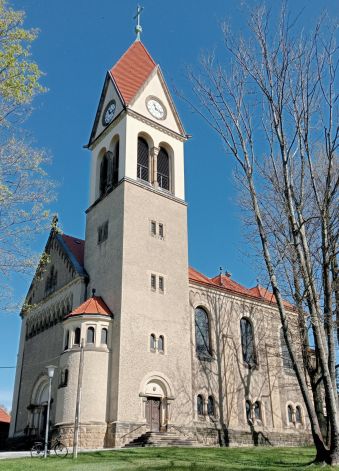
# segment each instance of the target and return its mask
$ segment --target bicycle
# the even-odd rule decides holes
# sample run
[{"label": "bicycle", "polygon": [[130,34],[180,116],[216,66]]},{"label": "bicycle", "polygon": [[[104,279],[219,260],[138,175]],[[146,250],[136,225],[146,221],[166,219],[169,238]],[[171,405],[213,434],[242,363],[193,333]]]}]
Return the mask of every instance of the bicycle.
[{"label": "bicycle", "polygon": [[[48,448],[47,452],[49,456],[52,449],[56,455],[60,457],[66,457],[68,453],[68,449],[60,440],[60,436],[57,436],[54,440],[50,440],[48,443]],[[44,443],[40,441],[39,442],[35,442],[30,451],[32,459],[34,457],[43,457],[44,455]]]}]

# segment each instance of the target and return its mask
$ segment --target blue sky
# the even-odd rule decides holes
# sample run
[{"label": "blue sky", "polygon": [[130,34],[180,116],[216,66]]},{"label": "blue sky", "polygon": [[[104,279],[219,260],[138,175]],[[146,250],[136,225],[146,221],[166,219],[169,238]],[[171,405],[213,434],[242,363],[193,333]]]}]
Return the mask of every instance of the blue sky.
[{"label": "blue sky", "polygon": [[[40,28],[39,37],[32,47],[33,56],[45,74],[43,81],[49,92],[35,100],[33,114],[25,124],[34,139],[36,146],[48,149],[54,161],[49,169],[50,175],[59,182],[58,199],[50,208],[58,213],[62,229],[66,233],[82,238],[84,234],[85,214],[89,199],[89,170],[90,152],[82,148],[88,141],[106,71],[113,65],[134,40],[134,15],[137,1],[87,0],[11,0],[10,4],[16,9],[24,9],[27,15],[25,26]],[[185,159],[186,198],[189,205],[189,263],[209,276],[217,275],[220,266],[231,272],[234,279],[248,286],[255,286],[257,274],[251,259],[245,254],[248,250],[244,236],[234,180],[232,161],[224,155],[222,146],[217,136],[174,95],[175,101],[187,132],[193,136],[186,146]],[[185,65],[197,64],[201,51],[214,49],[222,51],[222,37],[219,24],[222,19],[229,17],[235,28],[242,28],[242,1],[236,0],[194,0],[143,0],[142,40],[155,60],[160,64],[170,88],[176,87],[186,90],[188,85],[184,77]],[[19,314],[0,314],[0,366],[15,366],[20,327]],[[333,17],[337,12],[338,0],[296,0],[289,3],[293,11],[303,11],[300,24],[306,27],[326,8]],[[0,402],[10,408],[15,369],[0,369]],[[17,299],[23,298],[30,282],[30,278],[16,278],[13,287]],[[33,247],[38,253],[42,250],[48,234],[40,235]],[[280,4],[279,0],[270,1],[276,7]]]}]

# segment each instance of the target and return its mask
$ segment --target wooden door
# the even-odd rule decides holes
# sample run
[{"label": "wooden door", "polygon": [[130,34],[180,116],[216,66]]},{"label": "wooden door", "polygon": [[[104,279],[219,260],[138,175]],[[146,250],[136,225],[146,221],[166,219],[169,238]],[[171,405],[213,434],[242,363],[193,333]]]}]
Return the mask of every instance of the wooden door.
[{"label": "wooden door", "polygon": [[159,398],[148,398],[146,404],[146,419],[150,429],[150,431],[157,432],[159,432],[160,428],[160,405],[161,403]]}]

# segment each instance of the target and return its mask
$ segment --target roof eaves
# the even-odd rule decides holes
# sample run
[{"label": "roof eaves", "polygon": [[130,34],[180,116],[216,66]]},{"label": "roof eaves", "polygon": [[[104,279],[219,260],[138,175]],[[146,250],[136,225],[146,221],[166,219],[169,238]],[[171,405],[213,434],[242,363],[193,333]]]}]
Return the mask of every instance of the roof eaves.
[{"label": "roof eaves", "polygon": [[74,268],[77,272],[79,275],[87,277],[87,273],[84,268],[78,261],[77,259],[64,240],[61,234],[57,234],[56,237],[62,248],[70,260]]}]

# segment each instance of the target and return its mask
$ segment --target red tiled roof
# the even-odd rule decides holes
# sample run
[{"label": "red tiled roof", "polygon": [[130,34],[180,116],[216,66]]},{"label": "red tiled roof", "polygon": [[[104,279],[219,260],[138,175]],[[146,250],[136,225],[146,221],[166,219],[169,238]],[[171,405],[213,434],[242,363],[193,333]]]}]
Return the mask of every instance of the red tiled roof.
[{"label": "red tiled roof", "polygon": [[[250,297],[267,303],[271,303],[276,304],[275,298],[272,292],[271,292],[259,285],[250,289],[245,287],[230,278],[232,277],[221,274],[216,276],[212,278],[209,278],[196,270],[190,267],[189,268],[189,280],[194,282],[201,283],[205,285],[208,285],[213,288],[221,288],[233,293],[247,297]],[[292,304],[285,300],[284,302],[285,307],[292,310],[296,308]]]},{"label": "red tiled roof", "polygon": [[105,303],[101,297],[96,296],[92,296],[92,297],[88,299],[73,311],[64,317],[67,318],[75,316],[88,314],[89,315],[97,315],[112,316],[112,313]]},{"label": "red tiled roof", "polygon": [[140,41],[135,41],[120,59],[112,68],[110,72],[113,77],[120,92],[126,104],[129,104],[156,66],[156,64],[144,46]]},{"label": "red tiled roof", "polygon": [[74,255],[81,266],[85,265],[84,264],[84,253],[85,241],[65,234],[62,234],[62,238],[70,250]]},{"label": "red tiled roof", "polygon": [[9,414],[2,408],[0,406],[0,423],[10,423],[11,418]]}]

